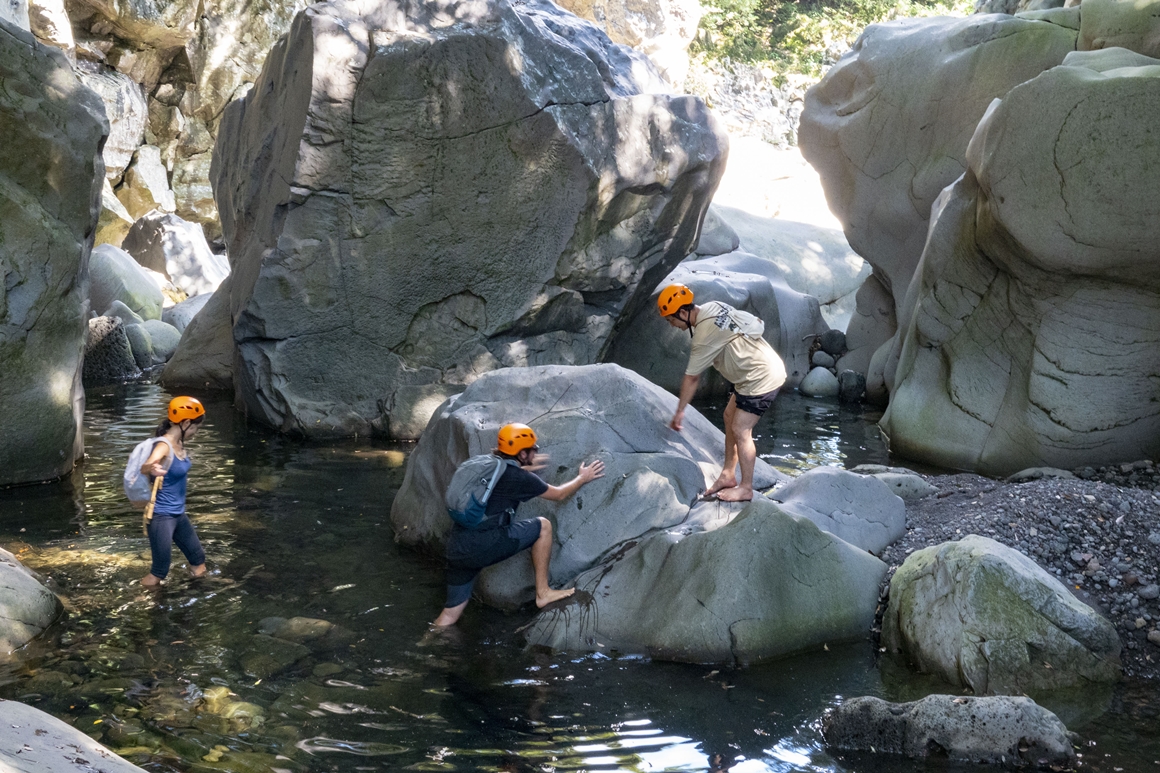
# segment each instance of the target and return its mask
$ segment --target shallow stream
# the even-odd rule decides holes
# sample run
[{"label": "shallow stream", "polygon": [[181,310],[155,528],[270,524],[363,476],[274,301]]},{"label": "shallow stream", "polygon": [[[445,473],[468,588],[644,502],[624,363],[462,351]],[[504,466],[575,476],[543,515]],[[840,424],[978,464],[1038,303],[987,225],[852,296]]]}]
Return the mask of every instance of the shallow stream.
[{"label": "shallow stream", "polygon": [[[825,710],[845,696],[869,694],[906,701],[944,688],[877,666],[869,643],[834,645],[816,652],[744,669],[722,669],[598,655],[578,658],[527,650],[516,631],[531,613],[504,614],[473,603],[454,633],[431,638],[426,627],[442,603],[441,565],[394,544],[387,514],[411,446],[371,441],[314,444],[291,441],[245,423],[227,402],[208,402],[207,424],[194,442],[189,508],[209,557],[210,579],[190,580],[179,552],[167,586],[155,593],[136,585],[150,567],[139,516],[124,499],[119,480],[128,451],[158,422],[168,396],[156,385],[136,384],[90,391],[86,416],[86,461],[67,482],[0,491],[0,543],[50,580],[69,606],[63,621],[0,670],[0,697],[23,700],[64,719],[150,771],[250,772],[420,770],[548,771],[602,770],[861,771],[960,770],[872,756],[834,757],[822,747],[817,723]],[[820,464],[887,463],[873,415],[787,394],[756,430],[763,458],[791,475]],[[1153,685],[1127,685],[1109,697],[1053,706],[1085,740],[1085,770],[1160,770],[1160,700]],[[292,646],[264,635],[273,631],[300,640]],[[298,617],[327,622],[298,622],[289,632],[281,620]],[[704,406],[716,420],[720,406]]]}]

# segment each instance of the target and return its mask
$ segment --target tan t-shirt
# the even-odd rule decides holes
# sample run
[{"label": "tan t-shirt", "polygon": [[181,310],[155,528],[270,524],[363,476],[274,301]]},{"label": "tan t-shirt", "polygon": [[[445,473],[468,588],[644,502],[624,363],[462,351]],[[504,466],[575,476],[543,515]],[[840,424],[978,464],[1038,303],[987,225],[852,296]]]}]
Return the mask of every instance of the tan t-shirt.
[{"label": "tan t-shirt", "polygon": [[764,395],[781,387],[787,378],[783,361],[764,338],[737,332],[744,328],[733,315],[737,311],[727,304],[712,301],[701,305],[697,322],[694,328],[690,356],[686,371],[686,375],[700,375],[711,365],[728,381],[733,384],[737,393],[746,396]]}]

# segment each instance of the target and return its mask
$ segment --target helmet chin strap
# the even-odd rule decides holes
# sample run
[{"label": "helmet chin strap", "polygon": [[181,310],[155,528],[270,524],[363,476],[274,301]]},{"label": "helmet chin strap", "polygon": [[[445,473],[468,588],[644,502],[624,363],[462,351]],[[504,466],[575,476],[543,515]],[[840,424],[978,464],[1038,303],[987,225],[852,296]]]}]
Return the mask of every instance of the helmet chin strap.
[{"label": "helmet chin strap", "polygon": [[691,323],[691,313],[692,313],[691,309],[686,311],[684,318],[677,317],[682,322],[686,324],[686,328],[689,333],[691,340],[693,337],[693,327]]}]

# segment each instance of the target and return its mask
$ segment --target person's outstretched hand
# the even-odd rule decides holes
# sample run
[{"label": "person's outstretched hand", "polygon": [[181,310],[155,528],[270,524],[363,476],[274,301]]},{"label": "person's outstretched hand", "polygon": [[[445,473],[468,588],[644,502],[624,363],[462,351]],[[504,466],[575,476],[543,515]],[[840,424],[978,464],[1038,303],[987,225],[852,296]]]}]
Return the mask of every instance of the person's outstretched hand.
[{"label": "person's outstretched hand", "polygon": [[582,463],[579,468],[579,476],[583,483],[587,483],[598,478],[603,477],[604,469],[604,463],[598,459],[589,464]]},{"label": "person's outstretched hand", "polygon": [[669,425],[671,429],[680,432],[682,428],[683,420],[683,411],[678,411],[673,417]]},{"label": "person's outstretched hand", "polygon": [[522,469],[532,472],[535,472],[544,469],[550,459],[550,455],[547,454],[535,453],[530,464],[525,465],[521,465]]}]

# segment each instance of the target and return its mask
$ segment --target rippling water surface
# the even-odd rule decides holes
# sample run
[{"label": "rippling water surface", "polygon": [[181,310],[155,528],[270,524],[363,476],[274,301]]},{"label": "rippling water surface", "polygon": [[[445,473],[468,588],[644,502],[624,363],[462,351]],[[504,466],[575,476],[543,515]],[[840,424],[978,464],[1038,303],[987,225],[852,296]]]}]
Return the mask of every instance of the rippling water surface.
[{"label": "rippling water surface", "polygon": [[[0,671],[0,697],[21,699],[59,716],[149,770],[252,772],[418,770],[550,771],[597,770],[870,771],[947,770],[869,756],[835,759],[822,748],[817,724],[825,709],[844,696],[871,694],[897,699],[919,697],[929,688],[912,680],[884,680],[867,643],[838,646],[748,669],[720,669],[599,655],[577,658],[526,650],[515,631],[531,613],[506,615],[473,603],[456,631],[434,638],[426,631],[443,597],[441,565],[394,545],[387,516],[410,446],[363,441],[321,445],[293,442],[245,424],[228,403],[208,401],[208,421],[194,442],[189,508],[209,557],[210,579],[191,581],[177,552],[170,580],[161,592],[146,592],[135,583],[150,568],[139,516],[124,500],[119,480],[128,452],[159,420],[168,397],[157,385],[129,385],[90,393],[86,418],[87,460],[67,482],[0,491],[0,542],[50,579],[69,605],[65,620]],[[763,457],[791,474],[813,465],[888,461],[870,416],[787,394],[757,430]],[[1116,693],[1111,712],[1088,724],[1087,768],[1158,771],[1154,690],[1138,687]],[[301,628],[301,642],[288,646],[263,634],[295,616],[327,622]],[[720,406],[705,406],[706,414],[718,418]]]}]

